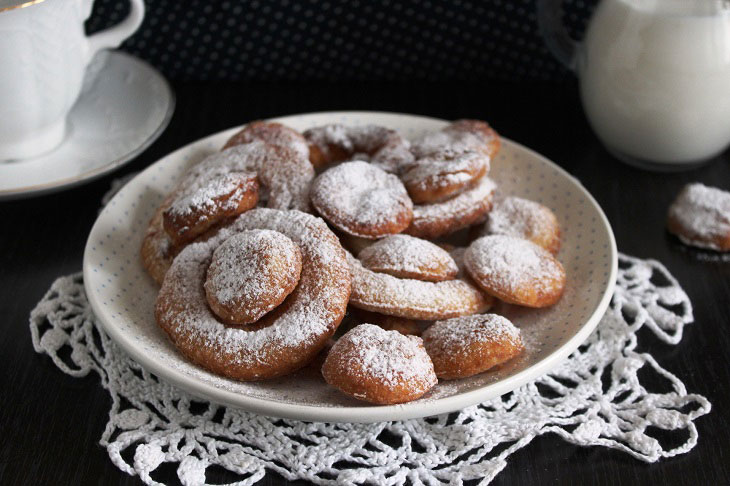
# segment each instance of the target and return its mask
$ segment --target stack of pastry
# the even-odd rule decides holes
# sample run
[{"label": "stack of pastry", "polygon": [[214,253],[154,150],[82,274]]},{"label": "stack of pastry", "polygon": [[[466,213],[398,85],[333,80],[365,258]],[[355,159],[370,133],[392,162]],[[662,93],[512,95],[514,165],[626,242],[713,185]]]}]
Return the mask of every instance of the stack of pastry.
[{"label": "stack of pastry", "polygon": [[[277,123],[252,122],[228,141],[222,150],[191,168],[158,208],[148,227],[141,249],[144,268],[160,286],[155,312],[157,322],[184,356],[210,371],[237,380],[260,380],[292,373],[326,352],[321,374],[328,383],[355,398],[378,404],[402,403],[420,398],[440,380],[458,379],[485,372],[518,356],[525,349],[518,328],[502,316],[488,312],[497,300],[529,307],[547,307],[560,300],[567,276],[555,256],[560,246],[560,228],[552,211],[539,203],[515,197],[495,197],[496,185],[488,176],[491,161],[501,146],[499,137],[484,121],[460,120],[411,142],[393,130],[377,126],[325,125],[301,133]],[[452,235],[466,227],[471,238],[467,245],[454,246]],[[343,333],[337,329],[347,313],[358,323]]]}]

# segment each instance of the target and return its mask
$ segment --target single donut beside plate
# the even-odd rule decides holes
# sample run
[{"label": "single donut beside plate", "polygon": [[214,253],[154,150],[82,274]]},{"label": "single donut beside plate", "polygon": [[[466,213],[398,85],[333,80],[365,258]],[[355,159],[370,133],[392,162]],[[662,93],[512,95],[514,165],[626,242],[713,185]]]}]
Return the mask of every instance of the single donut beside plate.
[{"label": "single donut beside plate", "polygon": [[719,251],[730,251],[730,192],[698,183],[686,185],[669,208],[667,223],[667,229],[680,238],[683,243],[697,247]]}]

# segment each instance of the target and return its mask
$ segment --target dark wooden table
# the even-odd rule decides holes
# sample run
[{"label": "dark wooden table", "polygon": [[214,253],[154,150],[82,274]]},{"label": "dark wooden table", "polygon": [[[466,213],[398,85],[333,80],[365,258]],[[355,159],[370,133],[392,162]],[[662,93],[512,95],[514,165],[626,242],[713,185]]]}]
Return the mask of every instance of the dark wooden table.
[{"label": "dark wooden table", "polygon": [[[513,456],[493,484],[629,484],[650,483],[677,484],[730,484],[730,263],[704,261],[664,232],[664,216],[669,203],[684,184],[695,180],[730,190],[730,152],[698,170],[676,174],[657,174],[637,170],[617,162],[603,149],[587,126],[574,85],[329,85],[234,85],[174,83],[179,105],[170,126],[156,143],[117,173],[72,190],[33,199],[0,203],[0,320],[3,329],[0,344],[0,484],[139,484],[139,480],[118,471],[98,444],[111,402],[95,375],[80,379],[63,374],[47,357],[33,352],[28,325],[28,314],[56,277],[80,270],[85,239],[97,215],[100,199],[115,177],[144,168],[172,150],[208,134],[258,118],[303,112],[346,109],[397,111],[446,118],[474,117],[489,120],[499,132],[544,154],[576,176],[598,200],[613,226],[619,250],[635,256],[656,258],[665,264],[687,291],[694,305],[695,323],[687,327],[681,344],[671,347],[647,336],[641,348],[650,351],[660,364],[683,380],[689,391],[705,395],[713,404],[713,412],[698,419],[699,445],[688,454],[649,465],[621,453],[599,448],[578,448],[550,435],[539,438]],[[177,483],[174,467],[161,471],[157,480]],[[280,484],[282,478],[270,472],[261,484]],[[223,475],[208,480],[223,482],[232,480]]]}]

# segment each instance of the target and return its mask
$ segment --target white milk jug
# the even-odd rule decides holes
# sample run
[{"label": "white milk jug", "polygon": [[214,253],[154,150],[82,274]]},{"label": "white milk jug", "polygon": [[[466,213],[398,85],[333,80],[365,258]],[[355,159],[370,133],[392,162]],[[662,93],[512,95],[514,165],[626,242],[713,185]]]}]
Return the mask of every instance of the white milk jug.
[{"label": "white milk jug", "polygon": [[582,101],[586,115],[592,127],[605,146],[621,160],[650,169],[677,170],[697,165],[717,155],[730,145],[730,0],[602,0],[591,18],[582,45],[570,39],[560,23],[560,0],[538,0],[538,12],[542,31],[549,49],[578,76]]}]

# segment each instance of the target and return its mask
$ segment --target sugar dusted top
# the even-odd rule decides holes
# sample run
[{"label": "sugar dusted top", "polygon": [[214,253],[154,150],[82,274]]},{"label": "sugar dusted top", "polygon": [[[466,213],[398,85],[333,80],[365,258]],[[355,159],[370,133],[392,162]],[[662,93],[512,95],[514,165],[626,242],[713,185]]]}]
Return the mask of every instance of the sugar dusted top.
[{"label": "sugar dusted top", "polygon": [[366,377],[386,386],[394,387],[406,385],[410,387],[427,389],[435,385],[437,381],[432,362],[424,348],[421,338],[414,336],[407,336],[395,331],[387,331],[373,324],[360,324],[340,338],[329,353],[343,353],[338,361],[341,373],[363,373]]}]

